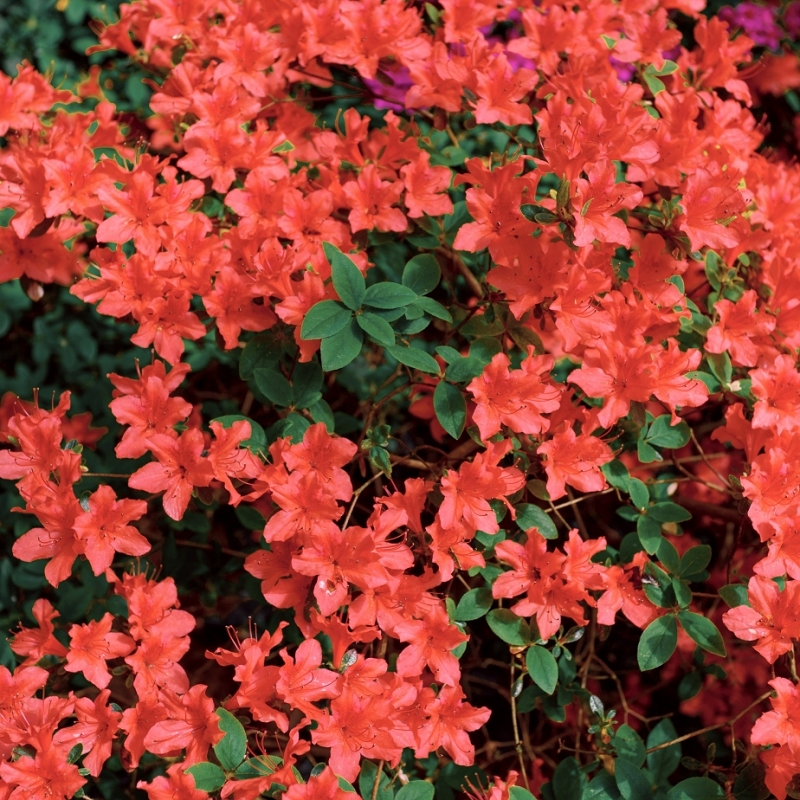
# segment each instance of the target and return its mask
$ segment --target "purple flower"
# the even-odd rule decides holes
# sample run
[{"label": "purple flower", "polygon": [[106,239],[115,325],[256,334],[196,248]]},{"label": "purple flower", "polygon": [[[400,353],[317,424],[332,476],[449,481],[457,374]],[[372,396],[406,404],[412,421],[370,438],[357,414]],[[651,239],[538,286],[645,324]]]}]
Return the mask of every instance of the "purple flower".
[{"label": "purple flower", "polygon": [[790,37],[797,38],[800,36],[800,2],[792,2],[785,10],[783,18],[783,22]]},{"label": "purple flower", "polygon": [[401,112],[406,109],[405,100],[408,89],[413,85],[408,68],[398,64],[386,68],[382,68],[379,72],[381,79],[363,79],[365,84],[373,94],[375,98],[374,103],[375,107],[381,109],[390,109],[396,112]]},{"label": "purple flower", "polygon": [[612,56],[608,56],[611,64],[617,72],[618,78],[621,82],[627,82],[631,80],[635,74],[636,70],[634,66],[631,64],[620,61]]},{"label": "purple flower", "polygon": [[734,27],[739,27],[757,44],[775,50],[779,48],[782,32],[775,19],[774,10],[754,3],[747,2],[735,7],[725,7],[719,11],[719,17]]}]

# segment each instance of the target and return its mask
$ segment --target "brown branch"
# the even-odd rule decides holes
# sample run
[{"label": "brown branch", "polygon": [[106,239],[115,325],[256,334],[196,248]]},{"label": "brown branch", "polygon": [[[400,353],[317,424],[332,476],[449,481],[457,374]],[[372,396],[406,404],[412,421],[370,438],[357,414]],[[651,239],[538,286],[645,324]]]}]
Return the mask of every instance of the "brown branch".
[{"label": "brown branch", "polygon": [[693,499],[680,497],[680,504],[688,510],[694,512],[715,516],[720,519],[738,522],[742,519],[743,515],[738,510],[729,508],[721,507],[719,505]]},{"label": "brown branch", "polygon": [[198,549],[209,550],[216,550],[227,555],[244,559],[250,554],[244,552],[223,547],[218,548],[211,544],[200,543],[187,540],[175,540],[176,545],[191,547]]},{"label": "brown branch", "polygon": [[375,779],[373,785],[371,795],[371,800],[376,800],[377,796],[380,786],[380,780],[383,773],[382,773],[384,762],[384,760],[381,760],[378,765]]},{"label": "brown branch", "polygon": [[530,787],[524,757],[522,744],[519,731],[519,727],[517,718],[516,699],[514,690],[515,678],[515,666],[513,655],[510,665],[510,698],[512,719],[515,747],[519,760],[521,772],[524,780],[526,789],[530,790]]},{"label": "brown branch", "polygon": [[743,716],[772,695],[772,690],[765,693],[739,713],[730,719],[724,722],[709,726],[652,747],[646,750],[646,753],[657,751],[712,731],[720,729],[739,720]]}]

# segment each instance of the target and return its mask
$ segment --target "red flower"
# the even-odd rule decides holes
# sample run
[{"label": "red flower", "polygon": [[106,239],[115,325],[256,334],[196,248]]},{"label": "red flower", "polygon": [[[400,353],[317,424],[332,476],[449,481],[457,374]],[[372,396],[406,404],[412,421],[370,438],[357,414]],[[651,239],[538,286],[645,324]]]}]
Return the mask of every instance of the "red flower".
[{"label": "red flower", "polygon": [[86,679],[101,689],[105,689],[111,681],[111,675],[105,661],[126,656],[135,648],[135,641],[122,633],[111,632],[111,627],[114,621],[112,614],[106,612],[100,620],[81,625],[72,625],[69,631],[70,641],[69,651],[67,657],[66,671],[75,673],[81,672]]},{"label": "red flower", "polygon": [[19,655],[27,656],[20,666],[28,666],[35,665],[39,660],[48,655],[62,658],[67,655],[67,648],[58,641],[53,634],[55,629],[52,620],[59,615],[50,602],[43,598],[39,598],[33,603],[32,614],[39,624],[39,628],[22,628],[14,635],[13,640],[10,644],[12,651]]},{"label": "red flower", "polygon": [[370,164],[364,167],[356,181],[350,181],[344,184],[342,189],[352,210],[348,213],[352,232],[376,228],[381,231],[405,231],[407,224],[405,216],[401,210],[391,207],[399,200],[404,188],[402,182],[382,181],[375,165]]},{"label": "red flower", "polygon": [[457,658],[450,652],[468,640],[467,636],[451,623],[444,608],[440,605],[423,620],[413,620],[395,625],[395,631],[400,640],[409,643],[399,655],[397,663],[398,674],[406,677],[419,676],[426,665],[434,674],[436,680],[451,686],[457,686],[460,678],[460,669]]},{"label": "red flower", "polygon": [[12,790],[7,796],[8,800],[25,800],[29,798],[46,798],[50,800],[70,800],[81,787],[86,783],[86,779],[80,776],[78,766],[67,763],[67,747],[51,747],[37,752],[35,757],[24,755],[14,762],[0,762],[0,777]]},{"label": "red flower", "polygon": [[209,486],[214,477],[214,470],[207,457],[203,455],[205,446],[202,433],[196,429],[188,429],[177,438],[164,434],[155,434],[147,439],[148,449],[159,459],[142,467],[130,476],[128,483],[131,488],[155,493],[165,491],[163,501],[165,513],[173,519],[180,520],[185,512],[195,487]]},{"label": "red flower", "polygon": [[750,579],[748,590],[749,605],[743,605],[727,610],[723,616],[724,625],[739,638],[748,641],[756,641],[755,649],[770,663],[774,663],[778,656],[793,649],[793,639],[800,638],[800,581],[787,581],[783,593],[779,590],[777,584],[770,579],[757,575]]},{"label": "red flower", "polygon": [[85,554],[91,565],[95,575],[99,575],[111,565],[115,553],[138,556],[143,555],[150,550],[150,543],[138,530],[127,523],[141,518],[147,511],[147,502],[126,499],[117,500],[114,491],[108,486],[100,486],[89,498],[87,502],[89,510],[76,517],[73,527],[78,540],[82,542]]},{"label": "red flower", "polygon": [[473,417],[484,441],[500,431],[502,423],[515,432],[529,434],[540,434],[549,428],[549,421],[542,415],[560,408],[562,389],[551,382],[548,374],[554,363],[552,356],[533,356],[533,348],[529,348],[528,357],[523,360],[520,370],[509,371],[510,361],[503,352],[495,355],[479,377],[473,379],[467,388],[473,395],[476,405]]}]

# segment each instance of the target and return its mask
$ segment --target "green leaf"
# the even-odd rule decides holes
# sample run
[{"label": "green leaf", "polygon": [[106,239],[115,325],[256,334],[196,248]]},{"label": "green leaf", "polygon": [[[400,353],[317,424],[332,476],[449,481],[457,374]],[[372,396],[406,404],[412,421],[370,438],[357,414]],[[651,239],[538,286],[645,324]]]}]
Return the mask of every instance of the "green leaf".
[{"label": "green leaf", "polygon": [[662,541],[661,524],[646,515],[642,515],[637,520],[637,533],[642,546],[649,555],[654,555],[659,549]]},{"label": "green leaf", "polygon": [[[381,770],[379,776],[378,767],[374,762],[365,759],[361,764],[361,769],[359,777],[359,791],[362,798],[375,798],[375,800],[392,800],[393,796],[392,784],[390,779],[386,773]],[[377,793],[373,794],[375,786],[376,780],[378,781]]]},{"label": "green leaf", "polygon": [[530,204],[521,204],[520,211],[527,220],[541,224],[552,224],[559,222],[559,217],[550,210],[538,205]]},{"label": "green leaf", "polygon": [[447,322],[452,322],[453,318],[447,309],[440,303],[428,297],[418,297],[413,303],[409,305],[409,308],[417,307],[429,315]]},{"label": "green leaf", "polygon": [[496,338],[492,336],[481,336],[473,341],[469,349],[469,356],[476,358],[481,361],[484,365],[488,365],[494,357],[503,350],[502,343]]},{"label": "green leaf", "polygon": [[536,528],[545,539],[554,539],[558,538],[558,531],[551,517],[542,509],[538,506],[533,504],[521,504],[515,507],[516,517],[516,522],[519,528],[524,531],[528,531],[532,528]]},{"label": "green leaf", "polygon": [[[664,782],[679,766],[681,757],[681,745],[677,743],[667,747],[648,753],[646,757],[647,766],[651,773],[655,782],[659,784]],[[677,739],[677,732],[670,719],[662,719],[649,733],[645,744],[648,750],[659,745]]]},{"label": "green leaf", "polygon": [[254,370],[259,367],[271,368],[277,365],[283,350],[283,344],[270,334],[262,334],[255,337],[247,343],[242,352],[239,364],[239,373],[242,380],[249,382],[253,377]]},{"label": "green leaf", "polygon": [[720,656],[726,656],[726,651],[724,642],[720,633],[712,621],[706,617],[690,611],[680,611],[677,616],[682,627],[694,642],[707,651]]},{"label": "green leaf", "polygon": [[462,357],[458,351],[451,347],[447,346],[438,346],[436,349],[436,353],[449,365],[462,359]]},{"label": "green leaf", "polygon": [[235,775],[238,780],[261,777],[273,774],[284,762],[280,756],[263,754],[246,760],[235,770]]},{"label": "green leaf", "polygon": [[771,795],[764,782],[766,772],[764,766],[758,762],[754,762],[747,765],[738,776],[734,784],[733,791],[736,800],[767,800]]},{"label": "green leaf", "polygon": [[687,444],[691,437],[688,425],[684,422],[680,422],[674,426],[671,425],[671,415],[662,415],[655,419],[651,425],[647,434],[646,439],[649,444],[659,447],[669,449],[674,449],[682,447]]},{"label": "green leaf", "polygon": [[643,75],[644,80],[651,92],[654,96],[665,90],[665,84],[660,79],[645,71]]},{"label": "green leaf", "polygon": [[435,787],[430,783],[420,780],[413,780],[401,787],[395,796],[395,800],[433,800],[435,792]]},{"label": "green leaf", "polygon": [[556,768],[551,785],[555,800],[582,800],[586,787],[586,777],[576,759],[571,756],[562,760]]},{"label": "green leaf", "polygon": [[425,8],[428,15],[432,22],[435,24],[437,23],[441,15],[441,13],[439,9],[431,3],[425,3]]},{"label": "green leaf", "polygon": [[526,789],[520,786],[510,786],[508,792],[509,800],[537,800],[532,793]]},{"label": "green leaf", "polygon": [[424,351],[417,348],[396,345],[385,349],[398,361],[405,365],[423,372],[434,374],[440,374],[440,369],[439,365],[434,358]]},{"label": "green leaf", "polygon": [[385,347],[389,347],[395,345],[395,335],[394,330],[390,324],[379,316],[370,312],[365,312],[356,316],[356,320],[361,329],[376,342]]},{"label": "green leaf", "polygon": [[678,574],[682,577],[694,575],[705,570],[711,560],[712,552],[711,548],[706,545],[701,545],[690,548],[681,558]]},{"label": "green leaf", "polygon": [[[351,783],[341,776],[337,775],[337,782],[340,789],[346,792],[351,793],[357,793],[354,787]],[[297,768],[293,768],[294,771]]]},{"label": "green leaf", "polygon": [[651,603],[661,608],[670,609],[676,605],[677,601],[671,585],[664,586],[660,585],[645,584],[643,588],[646,596]]},{"label": "green leaf", "polygon": [[334,335],[342,330],[353,316],[351,311],[339,302],[332,300],[324,300],[311,307],[304,317],[301,329],[301,339],[306,340],[322,339]]},{"label": "green leaf", "polygon": [[526,654],[526,663],[529,675],[536,685],[548,694],[552,694],[558,682],[558,666],[554,657],[550,651],[543,647],[534,645],[529,648]]},{"label": "green leaf", "polygon": [[450,362],[445,374],[448,380],[459,383],[465,383],[482,374],[485,365],[480,359],[470,356],[464,357],[460,357]]},{"label": "green leaf", "polygon": [[533,346],[536,354],[540,354],[544,353],[545,349],[540,337],[533,331],[525,325],[512,325],[508,326],[508,333],[519,349],[526,353],[528,346]]},{"label": "green leaf", "polygon": [[217,708],[216,713],[219,718],[219,728],[224,734],[223,738],[212,747],[223,769],[232,770],[239,766],[244,760],[246,754],[247,738],[245,729],[235,716],[223,708]]},{"label": "green leaf", "polygon": [[536,707],[536,701],[542,694],[541,690],[537,687],[532,685],[524,689],[517,700],[517,709],[518,713],[528,713]]},{"label": "green leaf", "polygon": [[531,637],[529,625],[521,618],[508,609],[495,609],[487,614],[487,622],[494,633],[503,641],[514,646],[523,646],[529,643]]},{"label": "green leaf", "polygon": [[382,447],[374,446],[370,448],[369,453],[370,462],[377,468],[387,475],[391,475],[392,469],[388,451]]},{"label": "green leaf", "polygon": [[286,378],[276,369],[257,368],[253,371],[255,384],[259,391],[274,405],[284,407],[292,406],[293,398],[293,392],[292,387]]},{"label": "green leaf", "polygon": [[439,283],[441,276],[441,272],[436,258],[429,254],[422,254],[416,256],[407,262],[403,271],[402,284],[410,289],[417,295],[426,295],[433,291]]},{"label": "green leaf", "polygon": [[335,290],[344,304],[354,311],[359,309],[363,304],[366,290],[364,277],[353,261],[336,247],[328,242],[323,242],[323,250],[331,266],[332,279]]},{"label": "green leaf", "polygon": [[420,325],[419,320],[423,319],[425,313],[422,307],[415,301],[406,307],[404,311],[405,319],[410,322],[416,321],[416,325]]},{"label": "green leaf", "polygon": [[652,788],[649,781],[641,769],[623,758],[617,758],[615,762],[615,778],[617,786],[624,800],[646,800],[653,797]]},{"label": "green leaf", "polygon": [[329,433],[334,433],[336,422],[334,414],[329,404],[325,400],[321,399],[314,403],[308,406],[308,410],[314,422],[317,423],[321,422],[325,424]]},{"label": "green leaf", "polygon": [[478,619],[486,615],[492,605],[493,599],[491,590],[487,588],[476,588],[469,591],[461,597],[456,607],[455,617],[455,621],[466,622]]},{"label": "green leaf", "polygon": [[441,380],[434,391],[433,399],[434,411],[439,422],[448,434],[455,439],[459,439],[465,427],[467,409],[465,399],[461,391],[456,386]]},{"label": "green leaf", "polygon": [[719,784],[707,777],[693,777],[682,781],[674,786],[668,791],[667,796],[668,800],[716,800],[719,798],[725,798],[725,793],[723,789]]},{"label": "green leaf", "polygon": [[624,464],[615,458],[614,460],[601,466],[601,471],[604,475],[610,486],[621,490],[629,494],[630,482],[630,474]]},{"label": "green leaf", "polygon": [[680,569],[681,559],[674,545],[666,539],[662,539],[658,547],[657,554],[660,561],[669,572],[675,575],[680,574]]},{"label": "green leaf", "polygon": [[650,498],[649,492],[645,484],[640,480],[632,477],[629,481],[629,492],[633,503],[638,509],[643,510],[648,507]]},{"label": "green leaf", "polygon": [[718,592],[723,601],[731,608],[750,604],[747,585],[741,584],[729,584],[720,588]]},{"label": "green leaf", "polygon": [[698,671],[693,671],[684,675],[678,686],[678,696],[680,700],[687,700],[697,695],[703,684],[703,674]]},{"label": "green leaf", "polygon": [[661,666],[671,657],[677,645],[677,624],[673,615],[669,614],[656,619],[647,626],[640,639],[637,652],[638,665],[642,671],[654,669]]},{"label": "green leaf", "polygon": [[663,461],[663,457],[661,455],[654,447],[650,446],[647,442],[640,438],[637,443],[637,455],[640,462],[645,464],[654,462],[655,461]]},{"label": "green leaf", "polygon": [[622,724],[613,735],[612,740],[612,744],[616,751],[617,756],[626,760],[636,767],[641,767],[645,759],[645,745],[640,736],[631,727],[626,724]]},{"label": "green leaf", "polygon": [[194,778],[196,788],[207,793],[212,793],[217,791],[222,788],[226,780],[225,772],[218,766],[210,762],[200,762],[184,770]]},{"label": "green leaf", "polygon": [[278,437],[287,437],[292,439],[295,444],[302,441],[305,431],[310,427],[311,423],[307,418],[295,412],[291,412],[285,418],[278,421],[269,429],[268,434],[274,439]]},{"label": "green leaf", "polygon": [[688,372],[686,377],[692,380],[698,380],[703,382],[706,386],[710,394],[714,394],[722,390],[722,388],[718,380],[712,374],[697,370]]},{"label": "green leaf", "polygon": [[665,60],[661,68],[657,70],[652,64],[653,69],[653,73],[658,76],[663,76],[671,74],[678,70],[678,65],[674,62],[670,60]]},{"label": "green leaf", "polygon": [[672,589],[675,595],[676,601],[681,608],[685,608],[689,606],[693,599],[693,594],[686,581],[676,578],[671,582]]},{"label": "green leaf", "polygon": [[726,266],[720,257],[715,251],[710,250],[706,253],[704,269],[706,277],[715,292],[719,292],[722,287],[720,277]]},{"label": "green leaf", "polygon": [[359,355],[363,342],[363,332],[353,318],[348,325],[338,333],[322,340],[321,347],[321,361],[323,370],[328,372],[342,368],[351,362]]},{"label": "green leaf", "polygon": [[242,446],[247,448],[254,452],[264,452],[267,448],[267,441],[265,432],[262,426],[257,422],[243,415],[235,414],[217,417],[211,422],[218,422],[226,429],[231,427],[235,422],[242,421],[246,421],[250,424],[251,430],[251,434],[250,438],[242,442]]},{"label": "green leaf", "polygon": [[683,522],[692,518],[692,515],[685,509],[676,503],[669,501],[662,501],[654,504],[647,509],[647,515],[660,522]]},{"label": "green leaf", "polygon": [[292,375],[292,386],[294,398],[294,405],[299,408],[307,408],[320,401],[321,393],[323,387],[324,375],[318,363],[315,359],[306,363],[296,363]]},{"label": "green leaf", "polygon": [[732,379],[732,366],[730,357],[727,351],[719,354],[706,353],[705,358],[713,375],[717,378],[724,387],[729,386]]},{"label": "green leaf", "polygon": [[417,294],[411,289],[406,286],[391,282],[382,282],[369,287],[364,297],[364,304],[371,307],[381,309],[391,309],[404,308],[419,299]]},{"label": "green leaf", "polygon": [[619,792],[614,777],[602,768],[589,783],[584,793],[583,800],[620,800],[622,796]]}]

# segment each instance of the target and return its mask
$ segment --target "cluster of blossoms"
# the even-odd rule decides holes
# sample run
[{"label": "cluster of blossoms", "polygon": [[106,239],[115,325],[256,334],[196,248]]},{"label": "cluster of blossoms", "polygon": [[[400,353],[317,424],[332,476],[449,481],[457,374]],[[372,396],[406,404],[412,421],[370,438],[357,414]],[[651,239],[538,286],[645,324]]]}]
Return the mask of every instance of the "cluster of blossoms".
[{"label": "cluster of blossoms", "polygon": [[[10,643],[20,666],[0,669],[0,798],[71,798],[115,756],[131,772],[156,755],[169,768],[136,783],[153,800],[252,799],[281,792],[287,800],[347,800],[367,762],[379,762],[374,800],[385,763],[403,785],[409,758],[472,765],[476,750],[468,735],[488,723],[491,709],[471,703],[461,660],[481,619],[507,646],[515,743],[521,766],[484,791],[493,800],[521,800],[522,784],[537,790],[545,761],[517,730],[516,701],[526,680],[533,708],[574,724],[600,797],[633,797],[631,784],[660,792],[667,777],[626,750],[599,698],[598,670],[623,685],[597,652],[612,626],[641,629],[636,657],[641,671],[663,667],[668,680],[690,664],[700,684],[680,708],[698,715],[749,745],[747,765],[764,762],[768,790],[783,800],[800,777],[800,693],[793,659],[800,632],[800,377],[796,355],[800,345],[800,165],[760,150],[766,132],[752,113],[753,98],[800,86],[797,57],[788,51],[751,70],[753,44],[776,45],[730,30],[749,26],[745,4],[724,18],[702,16],[703,0],[544,2],[353,0],[276,3],[265,0],[134,0],[100,34],[99,50],[114,49],[150,71],[152,113],[134,130],[106,98],[97,71],[72,91],[56,89],[27,65],[0,81],[0,207],[14,213],[0,232],[0,282],[21,280],[32,300],[57,283],[102,314],[134,325],[130,343],[155,351],[134,377],[111,373],[117,459],[146,459],[128,471],[129,498],[103,483],[89,493],[83,451],[103,435],[82,414],[69,417],[70,393],[51,409],[8,395],[0,407],[0,478],[15,482],[25,512],[39,523],[16,538],[12,554],[22,562],[46,561],[43,575],[56,590],[83,559],[117,597],[86,622],[57,628],[58,610],[42,596]],[[157,519],[183,520],[191,507],[246,509],[263,522],[243,563],[281,622],[204,654],[236,686],[220,697],[183,667],[197,621],[180,607],[177,583],[148,571]],[[239,372],[249,387],[240,414],[207,420],[192,398],[186,345],[217,335],[223,352],[242,350]],[[344,428],[331,406],[349,384],[334,374],[358,358],[356,369],[391,366]],[[754,674],[756,690],[703,709],[721,662],[741,686]],[[579,508],[605,496],[637,530],[624,536],[598,504],[589,525]],[[735,766],[709,769],[705,792],[738,791]],[[368,100],[324,118],[330,93],[342,89]],[[736,529],[723,548],[714,522],[734,515]],[[281,755],[245,757],[252,752],[277,736]],[[311,751],[325,766],[304,777],[299,768]],[[677,28],[691,20],[691,45]]]}]

